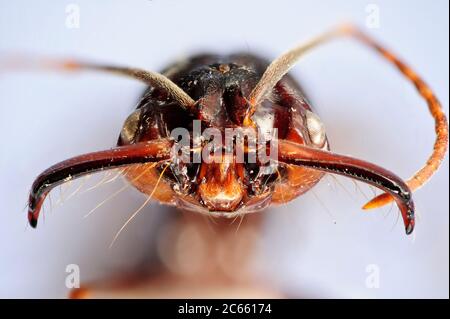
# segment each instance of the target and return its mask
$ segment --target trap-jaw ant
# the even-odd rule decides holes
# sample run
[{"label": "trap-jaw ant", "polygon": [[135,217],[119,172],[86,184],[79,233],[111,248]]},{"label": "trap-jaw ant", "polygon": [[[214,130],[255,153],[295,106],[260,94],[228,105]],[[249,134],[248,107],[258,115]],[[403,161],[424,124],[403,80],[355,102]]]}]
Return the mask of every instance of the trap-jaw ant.
[{"label": "trap-jaw ant", "polygon": [[[52,188],[74,178],[102,170],[130,167],[125,176],[137,189],[162,203],[178,206],[183,209],[228,217],[261,210],[271,204],[288,202],[311,189],[325,173],[338,174],[367,183],[385,192],[365,205],[364,209],[377,208],[394,200],[401,212],[407,235],[413,231],[415,222],[412,192],[424,184],[438,168],[447,150],[448,136],[448,124],[439,102],[431,90],[417,74],[395,56],[369,37],[354,27],[346,25],[335,29],[285,53],[269,64],[259,57],[247,54],[238,54],[225,56],[201,55],[173,65],[160,74],[139,69],[99,65],[75,61],[51,61],[41,65],[53,69],[76,71],[101,71],[134,78],[149,85],[136,109],[125,122],[116,148],[78,156],[54,165],[39,175],[33,184],[30,195],[28,217],[31,226],[36,227],[43,201]],[[369,162],[330,152],[324,126],[305,98],[301,89],[287,73],[305,53],[328,41],[340,36],[350,36],[375,50],[395,66],[417,89],[426,102],[435,121],[436,139],[433,151],[426,164],[406,182],[387,170]],[[200,120],[203,128],[212,127],[221,130],[235,127],[266,129],[278,129],[278,150],[275,162],[268,165],[236,161],[233,156],[209,163],[203,161],[196,163],[175,161],[170,151],[175,142],[170,136],[172,129],[179,127],[192,131],[193,120]],[[200,151],[191,148],[190,152]]]}]

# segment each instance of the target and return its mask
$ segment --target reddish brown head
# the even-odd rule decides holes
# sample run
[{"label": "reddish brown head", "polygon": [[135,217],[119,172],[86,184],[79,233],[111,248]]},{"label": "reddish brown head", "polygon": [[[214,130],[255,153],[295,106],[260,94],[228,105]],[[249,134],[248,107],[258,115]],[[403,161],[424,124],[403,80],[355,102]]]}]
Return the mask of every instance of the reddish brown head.
[{"label": "reddish brown head", "polygon": [[[308,190],[321,179],[323,172],[302,167],[280,164],[271,143],[281,139],[323,150],[329,149],[323,125],[318,116],[312,112],[298,85],[288,76],[278,82],[270,96],[252,116],[252,125],[248,126],[244,122],[250,108],[248,98],[260,79],[267,66],[265,61],[254,56],[240,54],[223,57],[207,55],[192,58],[181,67],[175,64],[164,73],[196,102],[189,110],[169,99],[159,90],[148,88],[136,110],[126,121],[118,145],[130,144],[173,137],[185,147],[184,154],[193,153],[189,156],[172,161],[162,183],[167,185],[166,189],[173,189],[173,195],[168,198],[166,192],[162,193],[157,190],[152,194],[156,199],[179,205],[187,209],[223,216],[259,210],[273,202],[278,203],[289,201]],[[153,183],[147,183],[147,188],[139,181],[133,182],[144,168],[129,174],[128,178],[142,191],[149,194],[153,192]],[[272,155],[272,162],[260,159],[261,154]],[[157,179],[157,174],[153,174],[153,179]]]}]

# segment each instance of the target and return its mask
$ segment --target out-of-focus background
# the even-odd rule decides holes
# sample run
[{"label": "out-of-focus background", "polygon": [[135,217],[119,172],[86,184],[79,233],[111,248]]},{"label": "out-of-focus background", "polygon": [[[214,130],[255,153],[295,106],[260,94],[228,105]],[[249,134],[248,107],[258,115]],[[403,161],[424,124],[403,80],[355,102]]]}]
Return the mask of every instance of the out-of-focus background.
[{"label": "out-of-focus background", "polygon": [[[130,188],[106,203],[87,219],[82,217],[124,184],[120,179],[92,190],[71,196],[78,186],[72,185],[53,192],[51,205],[36,231],[27,226],[25,206],[30,186],[35,176],[50,165],[72,156],[113,146],[123,123],[145,86],[123,78],[99,74],[20,73],[0,73],[0,124],[1,136],[0,171],[0,297],[66,297],[68,290],[65,284],[67,264],[79,265],[82,283],[101,279],[115,273],[129,272],[152,258],[154,242],[172,211],[153,202],[131,222],[112,248],[107,248],[115,234],[133,211],[145,200],[145,196]],[[73,57],[140,67],[157,71],[177,58],[204,51],[223,53],[250,51],[272,58],[293,46],[343,21],[354,21],[405,59],[433,87],[448,115],[449,95],[449,1],[363,1],[359,0],[297,1],[177,1],[173,0],[97,1],[12,1],[0,0],[0,54],[28,54]],[[261,280],[269,282],[291,296],[330,298],[449,298],[449,166],[446,158],[438,174],[414,196],[419,216],[415,234],[407,238],[395,207],[366,212],[359,209],[373,193],[367,186],[359,185],[360,189],[344,178],[326,178],[311,192],[286,205],[265,212],[256,259]],[[431,150],[434,139],[433,123],[425,105],[413,88],[392,67],[369,50],[350,40],[331,42],[304,58],[291,73],[300,81],[326,126],[332,149],[377,163],[406,178],[422,166]]]}]

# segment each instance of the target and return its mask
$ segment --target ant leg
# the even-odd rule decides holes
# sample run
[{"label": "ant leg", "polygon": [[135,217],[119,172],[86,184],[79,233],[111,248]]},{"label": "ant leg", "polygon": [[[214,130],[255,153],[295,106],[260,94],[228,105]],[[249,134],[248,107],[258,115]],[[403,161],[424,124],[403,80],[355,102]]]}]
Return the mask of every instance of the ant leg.
[{"label": "ant leg", "polygon": [[[357,39],[375,50],[394,65],[416,88],[421,97],[426,101],[430,113],[435,121],[435,129],[436,137],[432,153],[429,157],[425,165],[406,181],[407,184],[412,191],[416,190],[426,183],[438,169],[446,153],[448,145],[448,122],[444,112],[439,101],[429,86],[408,66],[400,60],[393,54],[380,45],[374,40],[365,34],[355,28],[349,28],[349,33]],[[392,195],[384,193],[376,197],[363,206],[364,209],[371,209],[383,206],[393,201]]]},{"label": "ant leg", "polygon": [[407,234],[412,233],[415,224],[414,209],[414,205],[409,187],[401,179],[391,172],[376,165],[354,158],[337,154],[327,151],[316,149],[284,140],[278,140],[278,146],[279,150],[278,161],[285,164],[302,166],[348,177],[370,184],[388,193],[393,197],[401,212]]},{"label": "ant leg", "polygon": [[88,299],[91,293],[91,289],[84,287],[79,287],[81,288],[77,288],[70,290],[68,298],[71,299]]},{"label": "ant leg", "polygon": [[167,140],[158,140],[122,146],[119,146],[111,149],[77,156],[54,165],[47,169],[36,178],[32,186],[30,193],[28,207],[28,218],[30,225],[34,228],[36,227],[40,211],[43,203],[47,195],[54,187],[76,178],[103,170],[119,168],[120,167],[151,162],[158,162],[170,159],[170,155],[172,142]]}]

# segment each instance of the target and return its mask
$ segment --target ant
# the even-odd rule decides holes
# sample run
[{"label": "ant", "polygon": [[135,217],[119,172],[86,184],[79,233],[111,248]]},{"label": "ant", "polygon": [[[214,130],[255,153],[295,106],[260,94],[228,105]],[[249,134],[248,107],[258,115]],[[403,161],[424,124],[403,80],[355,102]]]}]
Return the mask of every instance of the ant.
[{"label": "ant", "polygon": [[[399,207],[407,234],[412,234],[415,223],[414,205],[412,193],[426,182],[438,168],[446,153],[448,141],[448,123],[439,101],[424,81],[409,67],[367,35],[350,24],[338,27],[284,53],[269,64],[264,60],[252,54],[234,54],[223,56],[208,54],[198,55],[170,66],[160,73],[134,68],[111,66],[74,61],[44,61],[39,67],[70,71],[100,71],[130,77],[145,83],[148,87],[134,112],[126,119],[115,148],[77,156],[52,166],[37,177],[32,186],[29,198],[28,219],[31,226],[36,228],[40,210],[47,194],[56,186],[78,177],[100,171],[126,167],[125,176],[134,187],[159,202],[212,216],[233,218],[237,215],[260,211],[272,204],[289,202],[312,188],[327,173],[342,175],[374,186],[385,192],[363,206],[364,209],[373,209],[394,201]],[[300,87],[287,73],[303,55],[322,44],[341,36],[349,36],[372,48],[395,66],[415,87],[428,104],[429,110],[435,121],[436,140],[433,151],[425,165],[408,180],[404,181],[393,173],[372,163],[331,152],[324,126],[304,95]],[[229,128],[256,129],[263,134],[276,128],[276,153],[268,163],[248,160],[256,152],[267,152],[266,141],[256,149],[251,149],[252,138],[243,139],[241,144],[235,138],[225,154],[216,154],[215,150],[224,148],[216,146],[210,147],[206,138],[195,140],[191,136],[189,146],[179,147],[178,142],[170,133],[178,127],[192,133],[195,120],[202,129],[215,129],[222,133]],[[187,155],[182,161],[172,150],[176,147]],[[197,162],[190,160],[200,153],[207,155]],[[242,150],[245,160],[237,160],[236,152]]]}]

